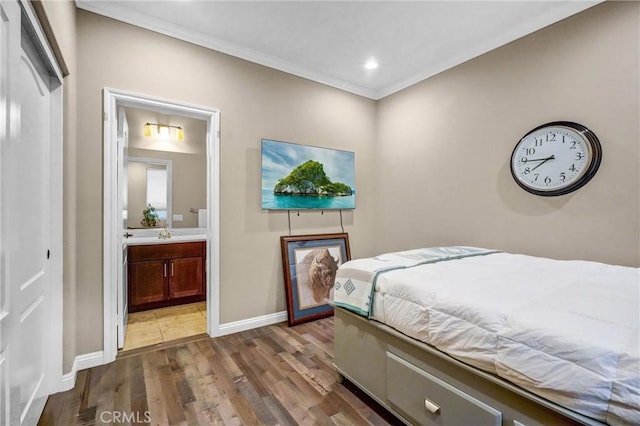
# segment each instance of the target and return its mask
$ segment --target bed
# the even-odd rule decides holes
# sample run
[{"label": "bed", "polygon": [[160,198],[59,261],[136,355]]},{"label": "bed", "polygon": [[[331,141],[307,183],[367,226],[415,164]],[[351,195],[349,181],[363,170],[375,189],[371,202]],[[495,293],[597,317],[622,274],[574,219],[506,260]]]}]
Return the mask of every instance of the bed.
[{"label": "bed", "polygon": [[639,339],[640,269],[585,261],[561,261],[479,248],[458,246],[417,249],[346,262],[338,270],[334,287],[335,323],[335,369],[407,424],[468,425],[540,425],[558,424],[621,425],[640,424],[640,382]]}]

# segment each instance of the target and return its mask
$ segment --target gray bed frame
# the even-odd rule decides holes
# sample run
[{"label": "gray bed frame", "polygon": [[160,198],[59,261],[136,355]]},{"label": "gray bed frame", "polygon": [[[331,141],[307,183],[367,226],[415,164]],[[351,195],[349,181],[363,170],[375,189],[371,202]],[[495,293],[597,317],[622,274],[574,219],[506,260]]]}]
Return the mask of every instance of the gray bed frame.
[{"label": "gray bed frame", "polygon": [[547,425],[604,425],[597,421],[569,410],[520,388],[498,377],[465,364],[428,345],[406,336],[387,326],[336,307],[335,312],[335,350],[334,365],[341,378],[345,378],[362,390],[406,424],[437,425],[443,426],[456,425],[501,425],[518,426]]}]

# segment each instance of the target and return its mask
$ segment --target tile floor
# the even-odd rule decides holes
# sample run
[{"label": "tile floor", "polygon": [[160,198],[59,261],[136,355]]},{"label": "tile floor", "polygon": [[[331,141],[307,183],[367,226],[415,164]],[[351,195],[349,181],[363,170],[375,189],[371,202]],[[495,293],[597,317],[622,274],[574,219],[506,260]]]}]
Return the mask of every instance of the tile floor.
[{"label": "tile floor", "polygon": [[152,345],[190,336],[206,333],[206,302],[195,303],[175,306],[139,312],[129,314],[125,338],[125,344],[123,350],[129,350]]}]

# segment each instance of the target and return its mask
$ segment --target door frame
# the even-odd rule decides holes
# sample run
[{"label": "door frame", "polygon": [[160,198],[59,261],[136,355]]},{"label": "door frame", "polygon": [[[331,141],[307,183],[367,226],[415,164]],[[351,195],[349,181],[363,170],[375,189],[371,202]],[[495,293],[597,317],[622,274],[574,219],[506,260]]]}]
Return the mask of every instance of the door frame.
[{"label": "door frame", "polygon": [[219,247],[220,232],[219,223],[219,182],[220,114],[219,110],[111,88],[103,88],[103,106],[104,118],[103,141],[104,156],[103,167],[104,172],[103,187],[104,201],[103,212],[103,287],[104,363],[115,361],[117,353],[117,289],[118,285],[117,266],[118,234],[120,214],[117,210],[117,170],[119,158],[117,146],[117,108],[121,106],[155,110],[169,115],[178,115],[207,121],[207,133],[206,137],[207,153],[207,209],[208,213],[206,275],[207,333],[211,336],[220,336],[219,299],[220,258]]}]

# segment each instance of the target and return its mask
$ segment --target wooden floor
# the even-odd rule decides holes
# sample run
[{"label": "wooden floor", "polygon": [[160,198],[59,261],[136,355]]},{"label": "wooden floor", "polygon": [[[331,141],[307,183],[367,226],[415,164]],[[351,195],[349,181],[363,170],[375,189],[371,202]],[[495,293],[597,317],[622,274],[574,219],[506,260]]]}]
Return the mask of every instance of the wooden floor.
[{"label": "wooden floor", "polygon": [[217,338],[199,337],[173,344],[125,352],[114,363],[78,372],[75,389],[50,396],[39,425],[149,424],[158,425],[368,425],[398,424],[394,419],[370,404],[373,409],[343,385],[336,383],[337,377],[331,365],[333,354],[333,317],[288,328],[284,323]]}]

